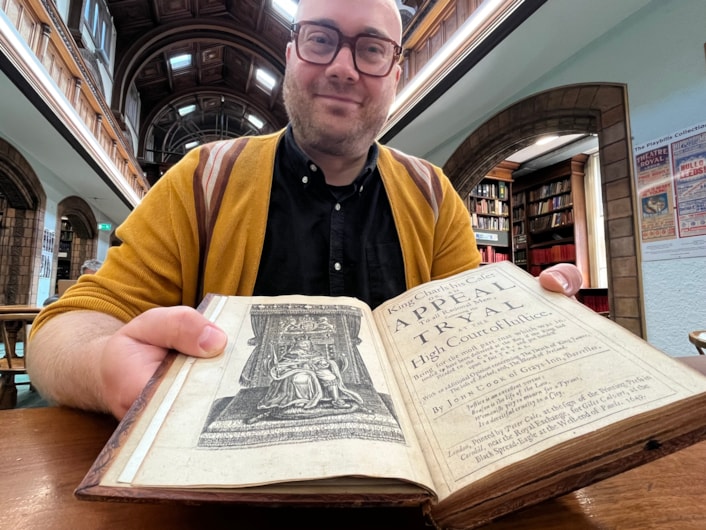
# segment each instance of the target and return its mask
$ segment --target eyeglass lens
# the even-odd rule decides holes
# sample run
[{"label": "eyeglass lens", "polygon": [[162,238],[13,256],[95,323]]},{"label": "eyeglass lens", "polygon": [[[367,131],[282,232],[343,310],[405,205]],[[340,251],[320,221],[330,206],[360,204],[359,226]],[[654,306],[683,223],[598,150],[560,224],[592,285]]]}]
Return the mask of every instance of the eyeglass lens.
[{"label": "eyeglass lens", "polygon": [[356,68],[362,73],[375,76],[384,76],[388,74],[396,57],[396,46],[391,42],[384,39],[366,35],[360,35],[350,38],[344,37],[337,29],[310,23],[300,23],[296,39],[297,50],[302,60],[317,64],[330,64],[334,59],[343,43],[348,43],[352,51]]}]

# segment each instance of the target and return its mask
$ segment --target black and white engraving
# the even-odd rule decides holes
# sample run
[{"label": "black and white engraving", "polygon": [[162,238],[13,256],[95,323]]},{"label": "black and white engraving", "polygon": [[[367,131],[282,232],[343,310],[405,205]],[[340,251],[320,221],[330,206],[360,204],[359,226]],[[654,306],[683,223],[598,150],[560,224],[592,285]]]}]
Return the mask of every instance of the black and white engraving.
[{"label": "black and white engraving", "polygon": [[240,374],[239,389],[236,395],[218,400],[214,403],[199,439],[199,446],[216,448],[305,442],[311,440],[356,438],[388,441],[404,443],[404,438],[388,395],[377,391],[359,351],[361,316],[359,308],[343,305],[285,304],[264,305],[251,306],[250,315],[254,337],[247,342],[253,348]]}]

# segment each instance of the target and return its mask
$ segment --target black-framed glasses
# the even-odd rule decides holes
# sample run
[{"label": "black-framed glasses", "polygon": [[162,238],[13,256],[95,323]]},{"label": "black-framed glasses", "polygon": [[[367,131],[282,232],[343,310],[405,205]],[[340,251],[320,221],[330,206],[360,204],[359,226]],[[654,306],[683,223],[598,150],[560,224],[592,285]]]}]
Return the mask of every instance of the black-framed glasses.
[{"label": "black-framed glasses", "polygon": [[347,44],[351,50],[355,67],[357,71],[363,74],[376,77],[383,77],[388,75],[394,65],[399,59],[402,52],[401,46],[391,39],[364,33],[351,37],[344,36],[337,28],[327,25],[309,21],[300,21],[292,26],[292,33],[297,55],[300,59],[306,62],[319,65],[327,65],[333,62],[343,45]]}]

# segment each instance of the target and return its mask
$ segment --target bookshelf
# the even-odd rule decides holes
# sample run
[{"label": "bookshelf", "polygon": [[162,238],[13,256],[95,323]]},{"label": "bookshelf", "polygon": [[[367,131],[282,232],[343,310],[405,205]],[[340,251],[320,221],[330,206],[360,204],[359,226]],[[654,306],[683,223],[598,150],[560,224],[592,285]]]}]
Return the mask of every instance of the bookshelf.
[{"label": "bookshelf", "polygon": [[576,295],[577,300],[593,310],[605,316],[610,316],[609,300],[608,295],[608,288],[582,288]]},{"label": "bookshelf", "polygon": [[514,263],[519,266],[527,269],[528,265],[527,230],[526,215],[525,192],[521,191],[513,194],[511,198],[512,212],[512,243],[514,259]]},{"label": "bookshelf", "polygon": [[513,259],[511,237],[512,222],[511,217],[512,171],[519,165],[509,162],[504,162],[495,168],[477,185],[473,188],[467,197],[467,206],[470,213],[478,247],[481,254],[483,263],[489,263]]},{"label": "bookshelf", "polygon": [[70,221],[66,219],[61,219],[61,226],[59,244],[57,266],[57,281],[61,279],[70,279],[71,263],[71,253],[74,235],[74,233]]},{"label": "bookshelf", "polygon": [[513,183],[512,206],[513,250],[516,256],[515,263],[526,268],[532,275],[538,275],[543,269],[560,262],[570,262],[576,264],[584,276],[584,285],[590,285],[589,275],[588,242],[586,220],[586,209],[584,187],[584,166],[588,156],[581,154],[564,161],[524,176]]}]

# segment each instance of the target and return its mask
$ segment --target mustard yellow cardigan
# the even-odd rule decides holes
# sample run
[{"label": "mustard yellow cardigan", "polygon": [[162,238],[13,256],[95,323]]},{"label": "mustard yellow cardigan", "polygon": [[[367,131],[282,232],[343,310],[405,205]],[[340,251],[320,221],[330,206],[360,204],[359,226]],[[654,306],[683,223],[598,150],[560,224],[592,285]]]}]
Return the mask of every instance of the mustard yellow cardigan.
[{"label": "mustard yellow cardigan", "polygon": [[[153,307],[181,305],[196,306],[204,293],[251,295],[256,279],[265,234],[276,148],[283,131],[269,135],[216,142],[193,150],[163,176],[116,231],[123,244],[109,250],[104,264],[96,275],[85,275],[58,300],[44,308],[35,321],[33,332],[57,314],[80,309],[101,311],[126,321]],[[478,266],[480,258],[467,209],[447,178],[438,167],[381,145],[378,165],[391,206],[401,245],[408,288]]]}]

